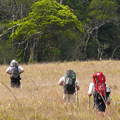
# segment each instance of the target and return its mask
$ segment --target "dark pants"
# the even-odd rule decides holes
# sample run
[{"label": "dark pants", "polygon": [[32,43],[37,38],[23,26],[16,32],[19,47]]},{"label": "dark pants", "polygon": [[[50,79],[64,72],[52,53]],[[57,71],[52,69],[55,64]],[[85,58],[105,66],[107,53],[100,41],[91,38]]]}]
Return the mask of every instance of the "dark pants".
[{"label": "dark pants", "polygon": [[106,107],[104,98],[100,97],[96,97],[94,94],[93,98],[94,96],[94,106],[98,111],[105,112]]},{"label": "dark pants", "polygon": [[10,77],[11,81],[11,87],[15,87],[19,88],[20,86],[20,79],[22,78],[18,77],[20,78],[16,78]]}]

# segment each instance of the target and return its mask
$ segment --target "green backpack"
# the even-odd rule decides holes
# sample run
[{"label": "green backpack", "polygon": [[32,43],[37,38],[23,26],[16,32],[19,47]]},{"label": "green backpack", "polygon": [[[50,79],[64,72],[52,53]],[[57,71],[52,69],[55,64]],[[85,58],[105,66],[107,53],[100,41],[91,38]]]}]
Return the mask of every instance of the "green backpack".
[{"label": "green backpack", "polygon": [[72,70],[67,70],[66,74],[65,75],[65,81],[63,85],[63,89],[65,94],[71,94],[75,93],[75,86],[76,88],[75,84],[76,78],[76,73]]},{"label": "green backpack", "polygon": [[19,78],[20,76],[19,70],[18,69],[18,65],[14,65],[16,66],[11,66],[11,77],[14,78]]}]

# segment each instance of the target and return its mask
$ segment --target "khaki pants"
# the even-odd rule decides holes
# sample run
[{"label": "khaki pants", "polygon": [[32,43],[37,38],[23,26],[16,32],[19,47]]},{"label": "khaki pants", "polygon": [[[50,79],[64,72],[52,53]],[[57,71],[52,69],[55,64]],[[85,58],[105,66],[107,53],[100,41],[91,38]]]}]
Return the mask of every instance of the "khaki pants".
[{"label": "khaki pants", "polygon": [[64,103],[70,103],[74,104],[75,102],[75,98],[76,94],[75,93],[71,94],[65,94],[64,92],[63,97]]}]

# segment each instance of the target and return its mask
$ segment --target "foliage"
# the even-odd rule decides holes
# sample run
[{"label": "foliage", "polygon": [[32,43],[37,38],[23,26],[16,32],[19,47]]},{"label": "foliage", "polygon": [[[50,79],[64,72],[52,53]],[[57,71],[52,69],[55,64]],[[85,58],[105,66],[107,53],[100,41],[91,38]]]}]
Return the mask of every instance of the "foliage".
[{"label": "foliage", "polygon": [[[92,41],[95,40],[97,44],[97,48],[95,52],[95,53],[98,52],[98,59],[102,59],[103,55],[102,57],[104,50],[107,48],[104,48],[103,44],[105,44],[104,42],[102,45],[99,39],[99,33],[98,35],[99,29],[103,26],[104,26],[109,23],[111,23],[116,24],[114,23],[118,22],[118,16],[116,14],[117,9],[117,5],[115,1],[107,0],[102,0],[104,1],[98,0],[92,0],[89,7],[88,18],[86,19],[87,21],[87,25],[85,21],[86,33],[84,36],[85,36],[86,44],[85,49],[89,54],[89,50],[87,50],[87,48],[90,41],[90,45]],[[99,50],[100,50],[101,48],[101,52],[96,51]],[[99,54],[100,54],[101,54],[100,57]]]},{"label": "foliage", "polygon": [[[15,33],[12,33],[10,37],[16,39],[16,42],[19,44],[23,42],[25,46],[21,51],[24,49],[29,49],[29,56],[31,56],[31,52],[30,49],[31,49],[35,52],[35,48],[37,48],[42,45],[45,47],[42,51],[46,52],[44,57],[47,56],[51,56],[51,47],[52,49],[53,47],[52,52],[55,52],[59,54],[61,52],[56,52],[60,50],[54,46],[56,44],[57,40],[57,38],[56,37],[56,41],[52,40],[56,34],[57,34],[61,31],[63,32],[67,30],[67,29],[76,30],[80,32],[83,32],[83,29],[81,24],[80,21],[78,21],[77,17],[70,11],[68,6],[65,6],[61,5],[55,1],[43,0],[33,4],[32,8],[32,12],[29,13],[28,17],[27,17],[22,20],[20,20],[13,22],[10,23],[10,26],[16,25],[18,24],[17,28],[15,29]],[[38,56],[39,53],[33,53],[32,59],[35,60],[34,56]],[[48,59],[43,59],[43,61],[46,60],[50,60]],[[40,56],[42,56],[43,52],[42,54]],[[36,44],[37,41],[37,46]],[[37,52],[39,51],[38,49]],[[34,45],[36,46],[33,46]],[[47,47],[49,48],[46,48]]]},{"label": "foliage", "polygon": [[[99,59],[98,54],[102,54],[101,58],[106,59],[120,59],[119,54],[120,51],[119,42],[120,37],[119,34],[120,25],[119,27],[120,17],[119,18],[120,11],[120,0],[55,0],[20,0],[4,0],[0,2],[0,51],[1,49],[0,55],[1,56],[4,56],[5,60],[1,57],[0,58],[0,64],[11,62],[8,60],[15,58],[20,62],[26,63],[29,62],[60,61],[64,61],[95,59]],[[9,56],[5,51],[9,51]],[[59,2],[63,1],[61,6]],[[101,49],[100,53],[97,50]]]},{"label": "foliage", "polygon": [[114,20],[117,16],[116,17],[116,12],[117,6],[116,8],[116,3],[110,0],[102,0],[104,1],[98,0],[92,0],[91,4],[90,2],[90,7],[91,11],[89,13],[90,16],[97,20],[102,21],[100,20],[104,21],[102,20],[107,21],[111,21],[111,17],[113,19],[114,17]]},{"label": "foliage", "polygon": [[[119,51],[120,39],[119,41],[120,37],[119,33],[120,31],[119,26],[117,26],[113,24],[107,24],[99,30],[100,32],[99,33],[99,37],[100,41],[104,46],[105,43],[109,45],[108,46],[105,51],[106,52],[108,52],[108,50],[112,52],[109,52],[112,54],[108,54],[107,58],[113,58],[111,59],[115,58],[119,58],[118,55],[116,57],[113,52],[114,52],[115,49],[115,52]],[[108,29],[107,31],[105,30]],[[106,54],[105,52],[104,54]],[[108,38],[110,39],[107,39]]]}]

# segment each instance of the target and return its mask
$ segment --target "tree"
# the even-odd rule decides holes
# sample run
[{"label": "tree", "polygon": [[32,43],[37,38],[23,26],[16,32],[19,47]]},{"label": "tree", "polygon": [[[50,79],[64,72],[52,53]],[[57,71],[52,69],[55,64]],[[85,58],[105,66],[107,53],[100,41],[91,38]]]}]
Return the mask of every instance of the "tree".
[{"label": "tree", "polygon": [[119,50],[120,46],[120,34],[119,36],[120,31],[120,27],[114,24],[110,23],[108,24],[104,25],[106,26],[101,27],[98,34],[99,36],[99,40],[102,45],[103,43],[107,45],[106,49],[105,49],[104,53],[106,53],[106,57],[112,59],[119,57],[118,58],[120,57],[116,56],[115,55],[116,51]]},{"label": "tree", "polygon": [[[13,26],[9,28],[8,23],[12,20],[16,21],[18,19],[22,19],[27,16],[30,11],[30,8],[32,4],[36,1],[39,1],[37,0],[19,0],[21,1],[17,0],[3,0],[1,1],[0,2],[0,49],[1,53],[0,51],[0,56],[3,56],[0,60],[1,65],[3,63],[9,63],[8,58],[11,62],[10,57],[11,59],[16,58],[16,51],[14,47],[14,44],[13,43],[15,42],[14,39],[10,42],[8,40],[10,35],[12,31],[14,35],[14,30],[15,26]],[[9,51],[9,56],[7,53],[8,49]]]},{"label": "tree", "polygon": [[[85,31],[84,38],[86,42],[85,48],[85,52],[86,52],[88,43],[90,39],[91,36],[93,36],[96,41],[98,45],[98,48],[99,52],[97,53],[102,55],[102,53],[98,53],[103,51],[101,50],[100,50],[102,46],[101,45],[98,39],[98,32],[99,28],[108,23],[113,23],[118,20],[118,18],[116,14],[117,6],[115,2],[114,0],[114,2],[110,0],[92,0],[90,4],[90,10],[88,14],[88,19],[87,17],[86,22],[84,26],[86,33]],[[102,59],[101,56],[97,55],[100,57],[97,59]]]},{"label": "tree", "polygon": [[[102,59],[103,52],[106,48],[103,44],[102,46],[98,38],[98,36],[99,28],[103,26],[108,23],[116,23],[114,22],[118,21],[117,10],[118,7],[116,2],[117,2],[116,0],[110,1],[112,0],[91,0],[87,1],[83,0],[64,0],[64,4],[69,6],[74,13],[82,23],[83,27],[85,31],[83,35],[83,39],[85,42],[86,43],[84,49],[84,53],[89,55],[86,55],[89,56],[92,52],[90,50],[90,46],[96,48],[96,52],[98,52],[98,59]],[[94,52],[91,57],[93,57]],[[92,43],[92,42],[96,42],[97,43]],[[96,47],[97,44],[97,49]],[[89,43],[90,41],[90,45]],[[88,48],[89,46],[89,50]]]},{"label": "tree", "polygon": [[[83,32],[83,29],[81,24],[80,21],[78,21],[77,17],[72,13],[71,12],[68,6],[64,6],[60,4],[53,0],[54,1],[48,0],[43,0],[33,4],[32,8],[32,12],[29,13],[28,17],[27,17],[22,20],[12,21],[9,26],[13,26],[19,24],[15,30],[15,34],[11,34],[11,38],[14,38],[16,41],[16,43],[15,43],[19,49],[19,55],[21,55],[25,57],[27,56],[28,61],[34,60],[39,57],[38,50],[39,49],[41,49],[43,52],[46,48],[49,52],[48,48],[49,49],[52,47],[57,50],[59,50],[52,46],[54,46],[56,41],[54,42],[51,38],[57,34],[61,31],[63,32],[67,30],[67,29],[76,30],[80,32]],[[44,50],[38,47],[42,45],[43,46],[45,46]],[[30,55],[26,55],[26,53],[28,54]],[[46,53],[41,53],[44,54]],[[47,53],[46,55],[48,55]]]}]

